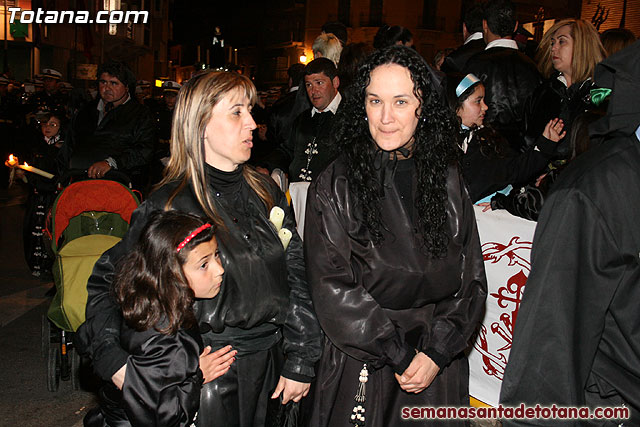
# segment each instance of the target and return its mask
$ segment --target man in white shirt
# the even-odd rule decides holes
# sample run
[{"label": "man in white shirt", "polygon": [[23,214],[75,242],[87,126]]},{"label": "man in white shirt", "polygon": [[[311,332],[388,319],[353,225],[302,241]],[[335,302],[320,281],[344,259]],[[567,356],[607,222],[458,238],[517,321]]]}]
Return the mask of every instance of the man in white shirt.
[{"label": "man in white shirt", "polygon": [[441,67],[441,71],[446,73],[457,72],[464,70],[469,59],[476,54],[484,50],[486,43],[484,42],[482,26],[484,15],[481,5],[474,5],[465,12],[462,26],[462,30],[464,41],[463,45],[459,47],[446,57]]}]

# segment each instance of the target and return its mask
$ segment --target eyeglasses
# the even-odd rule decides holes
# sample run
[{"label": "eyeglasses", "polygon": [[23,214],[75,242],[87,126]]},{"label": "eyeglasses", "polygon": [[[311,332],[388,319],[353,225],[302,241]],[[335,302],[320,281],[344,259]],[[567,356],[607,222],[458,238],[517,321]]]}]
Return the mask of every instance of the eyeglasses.
[{"label": "eyeglasses", "polygon": [[56,128],[60,126],[56,123],[52,122],[41,122],[40,125],[42,127],[51,127]]}]

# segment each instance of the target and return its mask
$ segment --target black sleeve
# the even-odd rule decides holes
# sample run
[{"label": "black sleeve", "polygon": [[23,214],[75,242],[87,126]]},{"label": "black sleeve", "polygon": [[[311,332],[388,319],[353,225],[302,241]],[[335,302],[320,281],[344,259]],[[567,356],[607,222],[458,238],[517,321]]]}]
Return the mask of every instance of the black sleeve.
[{"label": "black sleeve", "polygon": [[487,292],[487,282],[483,259],[473,206],[465,189],[464,184],[456,169],[450,172],[448,185],[449,201],[449,215],[454,228],[452,238],[461,242],[462,246],[460,257],[460,287],[454,295],[436,304],[430,329],[428,343],[422,351],[426,354],[441,368],[448,365],[454,357],[461,353],[468,347],[470,338],[475,331],[482,318]]},{"label": "black sleeve", "polygon": [[124,152],[118,156],[113,156],[117,164],[118,169],[129,170],[137,169],[146,165],[150,162],[154,147],[156,134],[155,133],[155,127],[152,115],[148,108],[144,106],[138,106],[139,111],[135,118],[131,117],[126,119],[131,120],[135,120],[135,124],[133,128],[133,137]]},{"label": "black sleeve", "polygon": [[351,263],[351,242],[342,222],[341,209],[334,201],[332,196],[319,189],[316,181],[309,188],[305,218],[305,256],[310,285],[318,319],[324,331],[332,343],[342,351],[355,359],[371,363],[374,368],[379,368],[385,365],[391,366],[397,374],[401,374],[406,370],[415,354],[415,350],[403,340],[404,335],[400,333],[394,323],[355,276]]},{"label": "black sleeve", "polygon": [[527,185],[523,187],[515,188],[507,195],[498,193],[493,196],[491,202],[491,206],[492,210],[505,209],[511,214],[528,220],[537,221],[541,209],[544,202],[545,195],[541,189],[533,185]]},{"label": "black sleeve", "polygon": [[284,351],[287,357],[283,370],[282,375],[290,379],[303,382],[310,382],[314,375],[314,365],[320,357],[322,349],[322,333],[313,306],[307,280],[302,241],[296,230],[296,225],[292,209],[288,206],[285,195],[281,193],[278,205],[286,212],[282,227],[289,229],[292,233],[292,237],[286,250],[286,259],[290,291],[289,300],[289,307],[283,329],[284,337]]},{"label": "black sleeve", "polygon": [[202,372],[199,367],[199,346],[188,334],[180,332],[173,336],[157,334],[142,345],[142,351],[128,358],[125,380],[122,391],[122,402],[129,421],[135,426],[191,426],[199,406],[199,396],[203,381]]}]

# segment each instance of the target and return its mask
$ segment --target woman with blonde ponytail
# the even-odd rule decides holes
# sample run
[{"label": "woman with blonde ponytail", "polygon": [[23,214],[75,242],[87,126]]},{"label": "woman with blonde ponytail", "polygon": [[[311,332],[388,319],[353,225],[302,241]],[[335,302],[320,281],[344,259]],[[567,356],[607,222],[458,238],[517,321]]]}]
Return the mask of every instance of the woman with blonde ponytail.
[{"label": "woman with blonde ponytail", "polygon": [[[295,220],[284,196],[271,180],[245,164],[251,155],[252,131],[256,126],[250,112],[257,96],[253,83],[245,76],[227,72],[207,72],[193,77],[180,89],[174,113],[171,142],[171,157],[161,181],[134,215],[128,235],[97,262],[88,285],[87,320],[79,332],[82,343],[92,358],[96,372],[113,387],[121,388],[126,379],[126,365],[129,355],[120,347],[119,334],[122,315],[110,295],[116,262],[133,246],[151,213],[157,210],[176,210],[202,216],[218,226],[217,236],[221,259],[225,272],[219,294],[215,298],[196,301],[194,309],[205,348],[200,357],[200,365],[204,378],[197,421],[197,426],[263,426],[270,423],[269,414],[281,412],[279,404],[292,406],[307,394],[321,350],[321,333],[311,302],[306,280],[301,241],[296,231]],[[222,375],[217,371],[220,358],[230,357],[231,363]]]}]

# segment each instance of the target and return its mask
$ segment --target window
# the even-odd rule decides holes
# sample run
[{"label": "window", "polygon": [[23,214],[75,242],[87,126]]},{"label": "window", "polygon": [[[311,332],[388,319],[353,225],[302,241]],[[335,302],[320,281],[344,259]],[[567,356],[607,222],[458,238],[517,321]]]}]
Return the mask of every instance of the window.
[{"label": "window", "polygon": [[437,0],[424,0],[423,5],[423,20],[422,24],[423,28],[428,29],[436,29],[437,4]]},{"label": "window", "polygon": [[383,4],[383,0],[370,0],[369,26],[382,26]]},{"label": "window", "polygon": [[350,0],[339,0],[338,5],[338,21],[342,23],[349,28],[350,24]]}]

